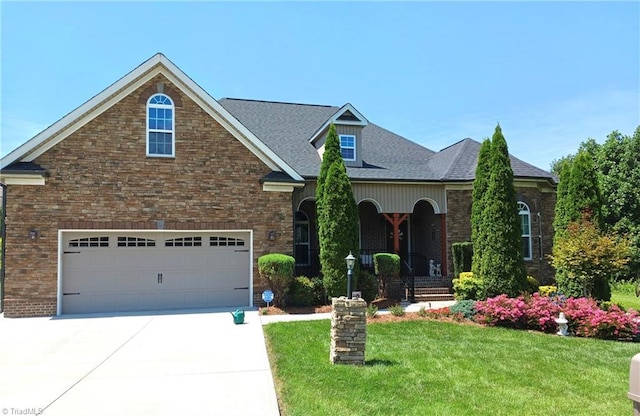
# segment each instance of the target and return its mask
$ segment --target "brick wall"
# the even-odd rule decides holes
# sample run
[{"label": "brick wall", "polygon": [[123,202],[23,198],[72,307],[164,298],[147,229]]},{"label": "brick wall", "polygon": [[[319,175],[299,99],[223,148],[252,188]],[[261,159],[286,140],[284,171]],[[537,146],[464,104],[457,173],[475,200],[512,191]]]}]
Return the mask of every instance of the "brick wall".
[{"label": "brick wall", "polygon": [[[57,230],[61,228],[87,229],[112,228],[139,229],[156,228],[155,220],[165,220],[164,229],[254,229],[254,292],[259,293],[257,258],[270,252],[292,254],[293,242],[291,193],[263,192],[259,179],[271,170],[197,105],[162,77],[157,76],[35,160],[50,173],[45,186],[9,186],[7,199],[6,286],[5,316],[55,315],[57,284]],[[160,158],[146,157],[146,99],[155,92],[158,81],[165,84],[165,90],[175,101],[175,158]],[[39,230],[39,238],[32,241],[28,237],[31,228]],[[278,236],[274,242],[267,239],[268,230],[275,230]]]},{"label": "brick wall", "polygon": [[[533,259],[525,261],[528,274],[535,277],[543,284],[549,283],[554,280],[555,272],[549,263],[547,256],[551,254],[553,238],[553,223],[556,195],[552,192],[542,192],[532,187],[516,188],[519,200],[524,201],[529,206],[531,214],[532,251]],[[453,272],[453,265],[451,247],[454,242],[471,241],[471,190],[447,190],[447,253],[448,271]],[[541,246],[538,237],[539,233],[541,237]]]}]

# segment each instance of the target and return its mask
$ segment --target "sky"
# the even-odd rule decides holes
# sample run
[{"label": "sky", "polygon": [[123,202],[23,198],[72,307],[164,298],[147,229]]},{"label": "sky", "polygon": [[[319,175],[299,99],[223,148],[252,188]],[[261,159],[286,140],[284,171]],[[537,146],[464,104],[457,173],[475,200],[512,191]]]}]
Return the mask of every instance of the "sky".
[{"label": "sky", "polygon": [[550,169],[552,161],[576,151],[581,142],[591,137],[601,144],[613,129],[630,136],[640,124],[640,2],[171,2],[0,2],[1,38],[1,120],[0,157],[4,156],[160,51],[217,100],[225,97],[341,106],[348,102],[373,123],[436,151],[469,137],[479,141],[491,136],[498,122],[513,155],[543,169]]}]

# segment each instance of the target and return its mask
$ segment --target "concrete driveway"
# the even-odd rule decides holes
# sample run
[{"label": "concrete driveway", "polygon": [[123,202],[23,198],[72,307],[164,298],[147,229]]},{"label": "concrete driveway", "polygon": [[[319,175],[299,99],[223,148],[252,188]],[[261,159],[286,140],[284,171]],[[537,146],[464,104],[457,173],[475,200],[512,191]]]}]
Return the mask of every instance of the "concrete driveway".
[{"label": "concrete driveway", "polygon": [[244,325],[234,325],[229,311],[210,310],[167,314],[101,315],[73,315],[57,318],[0,319],[0,411],[3,415],[22,414],[65,415],[257,415],[274,416],[279,414],[272,376],[267,356],[260,319],[256,311],[247,311]]}]

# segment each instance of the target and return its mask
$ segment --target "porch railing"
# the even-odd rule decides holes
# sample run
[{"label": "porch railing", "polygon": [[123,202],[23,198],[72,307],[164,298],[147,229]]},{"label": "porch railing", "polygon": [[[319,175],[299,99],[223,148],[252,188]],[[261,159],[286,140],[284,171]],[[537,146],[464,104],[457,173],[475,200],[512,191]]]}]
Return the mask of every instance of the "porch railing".
[{"label": "porch railing", "polygon": [[[400,293],[405,293],[405,288],[410,301],[414,301],[415,297],[415,289],[417,282],[421,286],[451,286],[451,279],[447,277],[429,277],[429,259],[425,255],[418,253],[410,253],[406,258],[401,258],[400,267],[400,279],[402,287],[400,291],[397,295],[404,296]],[[313,277],[320,276],[320,250],[316,249],[311,249],[305,263],[296,263],[296,276],[302,276]],[[371,273],[375,273],[373,261],[373,255],[382,251],[379,250],[360,249],[360,268]]]}]

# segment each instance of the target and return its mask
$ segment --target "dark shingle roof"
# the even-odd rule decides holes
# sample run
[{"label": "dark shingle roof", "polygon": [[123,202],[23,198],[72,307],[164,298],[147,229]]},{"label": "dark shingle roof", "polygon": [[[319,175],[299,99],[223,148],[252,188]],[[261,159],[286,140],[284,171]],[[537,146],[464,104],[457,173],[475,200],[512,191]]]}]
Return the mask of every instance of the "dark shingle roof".
[{"label": "dark shingle roof", "polygon": [[[478,142],[471,139],[465,139],[442,150],[437,153],[374,124],[370,123],[362,129],[362,151],[363,167],[347,167],[349,178],[364,180],[433,181],[473,181],[480,146]],[[341,107],[224,98],[218,102],[258,138],[303,177],[314,178],[318,175],[321,159],[313,145],[309,141],[313,134],[338,111]],[[554,177],[550,173],[510,156],[515,177],[546,179],[555,183]]]}]

